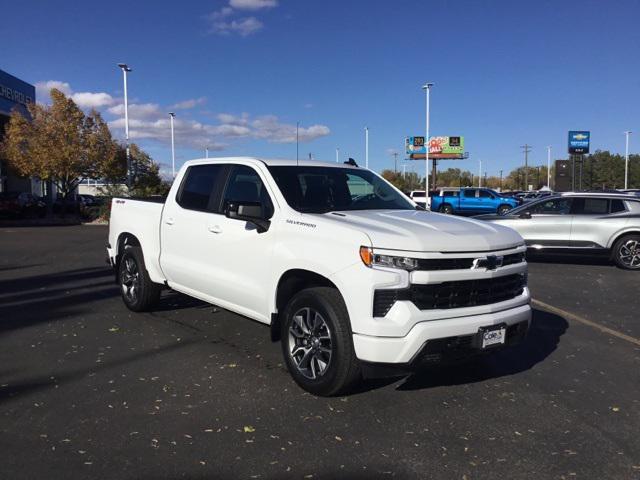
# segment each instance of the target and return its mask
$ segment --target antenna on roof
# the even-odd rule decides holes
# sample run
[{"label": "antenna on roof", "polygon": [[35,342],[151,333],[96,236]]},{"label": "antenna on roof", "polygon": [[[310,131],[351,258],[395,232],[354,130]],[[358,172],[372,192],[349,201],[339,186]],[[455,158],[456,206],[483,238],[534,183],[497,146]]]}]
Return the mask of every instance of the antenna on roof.
[{"label": "antenna on roof", "polygon": [[349,158],[348,161],[345,161],[344,164],[350,165],[356,167],[358,167],[358,165],[354,159],[353,158]]}]

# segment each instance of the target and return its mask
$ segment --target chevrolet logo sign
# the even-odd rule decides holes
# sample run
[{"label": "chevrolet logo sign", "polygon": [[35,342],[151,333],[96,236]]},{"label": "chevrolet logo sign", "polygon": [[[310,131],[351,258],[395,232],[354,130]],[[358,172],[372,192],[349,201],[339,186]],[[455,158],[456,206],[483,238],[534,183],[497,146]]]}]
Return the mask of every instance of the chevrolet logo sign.
[{"label": "chevrolet logo sign", "polygon": [[576,140],[584,140],[588,138],[588,136],[583,134],[577,134],[572,137]]},{"label": "chevrolet logo sign", "polygon": [[503,256],[490,255],[486,257],[474,259],[472,266],[472,269],[476,269],[485,268],[488,270],[494,270],[503,265]]}]

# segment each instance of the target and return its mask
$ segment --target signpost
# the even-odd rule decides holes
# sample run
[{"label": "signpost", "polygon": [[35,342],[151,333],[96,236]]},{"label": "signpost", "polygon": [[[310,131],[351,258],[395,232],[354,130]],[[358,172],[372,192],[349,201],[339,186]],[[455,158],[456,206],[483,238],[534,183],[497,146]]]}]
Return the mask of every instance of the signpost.
[{"label": "signpost", "polygon": [[[464,137],[460,136],[441,136],[437,137],[430,137],[428,144],[429,150],[428,158],[432,160],[432,182],[435,189],[436,183],[437,161],[443,159],[450,160],[463,159],[468,158],[468,153],[464,152]],[[405,144],[406,154],[410,160],[422,160],[427,157],[426,153],[425,136],[414,136],[412,137],[406,137]]]},{"label": "signpost", "polygon": [[572,160],[572,190],[575,191],[576,184],[575,179],[575,168],[576,158],[577,156],[580,163],[580,190],[582,187],[582,171],[583,155],[589,153],[590,143],[590,131],[568,131],[568,152]]}]

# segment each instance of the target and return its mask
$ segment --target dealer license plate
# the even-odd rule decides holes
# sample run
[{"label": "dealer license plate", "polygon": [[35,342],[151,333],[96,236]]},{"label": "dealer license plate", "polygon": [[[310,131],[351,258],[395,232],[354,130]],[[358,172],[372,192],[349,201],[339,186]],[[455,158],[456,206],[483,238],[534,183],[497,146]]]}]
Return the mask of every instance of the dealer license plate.
[{"label": "dealer license plate", "polygon": [[503,344],[505,343],[506,333],[506,328],[499,328],[497,329],[485,330],[481,332],[482,338],[482,349],[492,346],[492,345]]}]

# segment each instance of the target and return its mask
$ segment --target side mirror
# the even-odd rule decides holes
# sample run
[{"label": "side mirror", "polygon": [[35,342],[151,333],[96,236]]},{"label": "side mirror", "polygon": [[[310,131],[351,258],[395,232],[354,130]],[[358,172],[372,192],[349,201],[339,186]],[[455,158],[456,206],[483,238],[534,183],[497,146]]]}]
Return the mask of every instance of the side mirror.
[{"label": "side mirror", "polygon": [[271,222],[263,217],[263,208],[261,202],[253,202],[231,201],[225,205],[224,213],[227,218],[250,222],[256,225],[258,233],[262,233],[268,230]]},{"label": "side mirror", "polygon": [[531,219],[532,217],[531,213],[528,211],[523,211],[519,216],[519,218],[524,219]]}]

